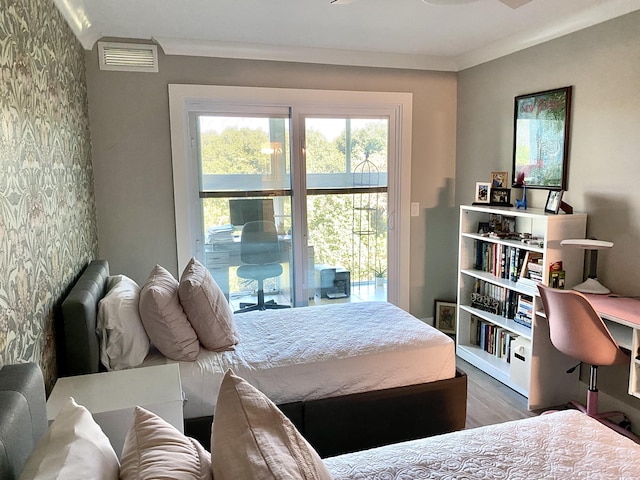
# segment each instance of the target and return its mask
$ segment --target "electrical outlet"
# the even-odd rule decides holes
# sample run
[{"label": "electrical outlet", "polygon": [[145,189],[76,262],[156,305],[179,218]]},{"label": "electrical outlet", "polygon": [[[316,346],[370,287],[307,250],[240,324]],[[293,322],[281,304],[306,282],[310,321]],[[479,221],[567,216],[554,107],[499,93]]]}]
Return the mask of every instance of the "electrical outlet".
[{"label": "electrical outlet", "polygon": [[417,217],[419,216],[419,212],[420,206],[419,202],[412,202],[411,205],[411,216],[413,217]]}]

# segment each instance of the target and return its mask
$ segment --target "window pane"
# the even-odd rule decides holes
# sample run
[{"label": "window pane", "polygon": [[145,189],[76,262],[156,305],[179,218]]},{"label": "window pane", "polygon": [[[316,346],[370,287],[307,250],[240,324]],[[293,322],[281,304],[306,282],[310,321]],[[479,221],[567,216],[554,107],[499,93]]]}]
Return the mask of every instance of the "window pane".
[{"label": "window pane", "polygon": [[289,123],[288,118],[199,115],[198,124],[201,191],[208,192],[258,190],[273,190],[290,188],[289,167],[287,160],[289,156]]}]

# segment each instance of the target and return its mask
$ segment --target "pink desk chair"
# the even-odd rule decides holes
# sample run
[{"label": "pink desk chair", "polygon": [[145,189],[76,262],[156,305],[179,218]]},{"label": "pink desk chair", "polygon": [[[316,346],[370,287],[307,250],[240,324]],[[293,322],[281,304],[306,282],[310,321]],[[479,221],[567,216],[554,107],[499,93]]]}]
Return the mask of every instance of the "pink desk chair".
[{"label": "pink desk chair", "polygon": [[554,289],[538,283],[544,309],[549,325],[551,342],[559,351],[580,361],[590,365],[590,378],[586,406],[574,401],[570,402],[574,407],[640,444],[639,439],[628,430],[610,419],[620,416],[622,425],[630,425],[628,418],[623,412],[617,411],[598,413],[598,391],[596,383],[598,366],[625,364],[630,365],[630,356],[620,348],[600,317],[586,297],[577,291]]}]

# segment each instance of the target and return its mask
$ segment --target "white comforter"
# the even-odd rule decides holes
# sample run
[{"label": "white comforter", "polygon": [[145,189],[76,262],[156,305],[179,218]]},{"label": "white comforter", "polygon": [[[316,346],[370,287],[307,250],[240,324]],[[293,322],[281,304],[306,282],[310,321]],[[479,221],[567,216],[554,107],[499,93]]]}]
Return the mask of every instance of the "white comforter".
[{"label": "white comforter", "polygon": [[259,389],[277,404],[421,383],[455,377],[455,344],[450,338],[399,308],[387,302],[364,302],[245,313],[234,316],[240,340],[235,351],[215,353],[203,350],[195,362],[180,362],[181,381],[186,395],[185,418],[212,415],[222,377],[229,368]]},{"label": "white comforter", "polygon": [[325,464],[336,480],[362,480],[476,479],[480,480],[515,479],[529,480],[542,479],[575,480],[640,479],[640,446],[583,414],[574,410],[560,412],[507,423],[451,433],[414,441],[406,442],[325,459]]}]

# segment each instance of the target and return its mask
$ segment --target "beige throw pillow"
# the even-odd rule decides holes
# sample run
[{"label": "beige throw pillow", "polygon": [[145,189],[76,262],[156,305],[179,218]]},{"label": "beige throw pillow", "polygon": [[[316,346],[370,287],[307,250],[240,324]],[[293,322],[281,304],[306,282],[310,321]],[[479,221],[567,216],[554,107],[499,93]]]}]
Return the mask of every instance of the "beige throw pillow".
[{"label": "beige throw pillow", "polygon": [[179,361],[192,361],[196,359],[200,350],[200,345],[196,333],[187,318],[179,301],[178,294],[178,281],[165,269],[161,265],[156,265],[145,284],[141,289],[139,306],[140,316],[146,331],[152,343],[162,354],[171,359]]},{"label": "beige throw pillow", "polygon": [[216,480],[259,479],[263,480],[278,479],[324,480],[332,478],[319,456],[300,434],[295,427],[267,397],[243,379],[235,375],[229,370],[224,377],[218,396],[212,429],[211,443],[213,476]]},{"label": "beige throw pillow", "polygon": [[203,448],[199,442],[183,434],[170,424],[153,413],[137,406],[134,415],[134,421],[125,438],[121,459],[120,480],[162,480],[166,479],[197,480],[212,480],[210,454]]},{"label": "beige throw pillow", "polygon": [[232,350],[238,342],[233,316],[233,312],[222,291],[216,283],[209,271],[196,259],[192,258],[184,270],[180,280],[178,292],[180,301],[189,321],[197,334],[201,344],[208,350],[217,351]]},{"label": "beige throw pillow", "polygon": [[118,480],[119,464],[118,459],[108,439],[87,409],[77,404],[73,398],[69,398],[58,414],[46,433],[40,440],[29,457],[19,478],[21,480],[75,480],[98,479]]}]

